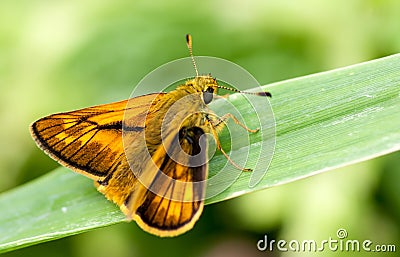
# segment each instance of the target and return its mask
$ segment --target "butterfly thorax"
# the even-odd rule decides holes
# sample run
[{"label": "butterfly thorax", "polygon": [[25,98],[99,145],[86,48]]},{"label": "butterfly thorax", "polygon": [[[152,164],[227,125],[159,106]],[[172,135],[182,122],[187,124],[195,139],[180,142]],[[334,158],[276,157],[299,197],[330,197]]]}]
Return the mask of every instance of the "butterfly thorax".
[{"label": "butterfly thorax", "polygon": [[216,79],[212,77],[209,75],[206,75],[202,76],[198,76],[192,79],[187,80],[185,84],[179,86],[176,90],[178,91],[182,90],[191,94],[198,93],[203,93],[207,91],[207,89],[212,89],[213,93],[217,93],[218,84],[217,83]]},{"label": "butterfly thorax", "polygon": [[154,101],[147,115],[145,133],[147,146],[150,153],[160,145],[161,138],[171,133],[176,135],[182,129],[197,127],[201,128],[207,132],[208,128],[207,121],[207,113],[211,111],[207,108],[207,104],[212,100],[213,96],[216,92],[218,87],[216,79],[215,79],[208,75],[206,76],[198,76],[192,79],[187,80],[185,83],[179,86],[174,90],[164,94],[160,94]]}]

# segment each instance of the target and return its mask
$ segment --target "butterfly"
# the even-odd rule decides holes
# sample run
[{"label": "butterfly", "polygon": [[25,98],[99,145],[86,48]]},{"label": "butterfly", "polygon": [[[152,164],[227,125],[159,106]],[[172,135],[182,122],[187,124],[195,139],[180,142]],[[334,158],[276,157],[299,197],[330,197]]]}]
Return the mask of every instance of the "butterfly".
[{"label": "butterfly", "polygon": [[[243,125],[236,117],[229,113],[219,118],[207,106],[217,95],[217,91],[222,88],[241,93],[245,92],[220,85],[211,75],[199,75],[192,52],[192,37],[187,35],[186,40],[196,74],[194,78],[189,79],[174,90],[167,93],[153,93],[118,102],[50,115],[35,121],[30,127],[31,134],[39,147],[53,159],[76,172],[92,179],[98,191],[104,194],[106,198],[118,205],[128,220],[134,220],[144,230],[152,234],[163,237],[179,235],[191,229],[202,213],[208,174],[207,146],[206,135],[213,135],[217,148],[234,167],[247,171],[232,161],[222,148],[217,134],[224,128],[227,120],[231,119],[249,132],[256,133],[257,129],[252,130]],[[248,93],[271,97],[269,92]]]}]

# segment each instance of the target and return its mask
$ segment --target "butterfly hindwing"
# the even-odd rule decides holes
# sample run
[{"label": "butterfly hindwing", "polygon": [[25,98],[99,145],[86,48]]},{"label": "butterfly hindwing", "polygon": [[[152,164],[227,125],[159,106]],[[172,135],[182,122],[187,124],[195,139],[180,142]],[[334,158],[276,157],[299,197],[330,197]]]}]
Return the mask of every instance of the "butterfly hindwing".
[{"label": "butterfly hindwing", "polygon": [[[127,206],[135,206],[132,216],[141,227],[147,231],[162,236],[172,236],[180,234],[190,230],[198,219],[202,212],[204,204],[205,188],[205,181],[207,177],[206,144],[200,144],[200,137],[205,135],[202,129],[196,127],[187,129],[186,128],[184,133],[168,136],[165,145],[170,148],[166,151],[164,147],[160,147],[152,156],[152,160],[155,165],[148,165],[151,167],[158,167],[169,179],[165,180],[157,171],[151,170],[144,170],[144,176],[151,176],[150,180],[151,182],[150,190],[142,188],[134,191],[133,194],[142,195],[140,202],[136,197],[132,197],[132,202],[128,202]],[[165,152],[172,153],[181,148],[187,154],[191,156],[196,156],[196,163],[182,164],[177,160],[172,158]]]}]

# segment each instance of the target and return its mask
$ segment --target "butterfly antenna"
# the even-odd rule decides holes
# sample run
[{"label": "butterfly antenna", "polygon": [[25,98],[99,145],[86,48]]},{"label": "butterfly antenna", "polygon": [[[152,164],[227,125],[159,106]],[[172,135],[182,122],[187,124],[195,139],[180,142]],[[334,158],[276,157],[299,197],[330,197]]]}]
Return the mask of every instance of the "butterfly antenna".
[{"label": "butterfly antenna", "polygon": [[218,85],[218,89],[219,88],[235,92],[240,93],[253,95],[262,96],[272,97],[271,93],[269,92],[262,92],[264,91],[258,92],[249,92],[243,91],[233,88],[220,85]]},{"label": "butterfly antenna", "polygon": [[192,63],[196,72],[196,77],[200,76],[199,75],[196,63],[193,55],[192,48],[192,38],[190,34],[187,34],[186,37],[187,46],[189,50],[190,58],[191,56]]}]

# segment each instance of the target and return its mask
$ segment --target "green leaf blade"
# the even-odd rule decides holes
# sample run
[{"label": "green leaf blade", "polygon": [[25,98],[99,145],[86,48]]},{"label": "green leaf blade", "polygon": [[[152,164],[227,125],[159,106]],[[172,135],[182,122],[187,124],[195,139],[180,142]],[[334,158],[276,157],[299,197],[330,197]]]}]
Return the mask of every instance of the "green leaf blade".
[{"label": "green leaf blade", "polygon": [[[118,207],[111,204],[100,194],[96,191],[91,180],[72,172],[66,168],[61,167],[46,175],[10,191],[0,195],[1,222],[0,229],[0,252],[9,251],[23,247],[75,234],[101,226],[113,224],[121,221],[125,219],[124,215],[119,211]],[[100,204],[100,208],[95,206]]]},{"label": "green leaf blade", "polygon": [[[271,101],[276,121],[276,149],[269,170],[259,183],[253,187],[249,187],[250,173],[242,173],[236,181],[227,190],[206,201],[207,204],[218,202],[247,193],[286,183],[350,164],[377,157],[400,149],[400,54],[335,70],[272,84],[264,87],[274,95]],[[0,195],[0,253],[42,242],[125,221],[125,217],[114,204],[108,201],[96,191],[89,179],[74,173],[65,168],[60,168],[36,180]],[[226,161],[220,154],[214,158],[210,164],[210,170],[223,166]],[[249,163],[267,161],[262,155],[259,160],[250,154]],[[255,136],[250,147],[256,147],[260,143]],[[237,98],[239,106],[241,98]],[[219,183],[225,183],[222,178]]]}]

